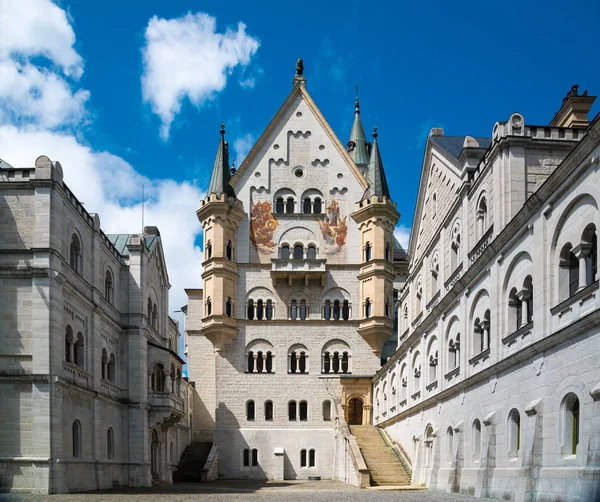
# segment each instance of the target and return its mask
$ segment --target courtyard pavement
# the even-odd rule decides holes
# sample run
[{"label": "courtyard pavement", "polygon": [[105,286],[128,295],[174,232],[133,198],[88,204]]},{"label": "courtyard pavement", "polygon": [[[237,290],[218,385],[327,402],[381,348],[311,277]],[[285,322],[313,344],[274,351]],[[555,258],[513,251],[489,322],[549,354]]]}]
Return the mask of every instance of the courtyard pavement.
[{"label": "courtyard pavement", "polygon": [[188,502],[255,501],[283,502],[294,501],[319,502],[343,501],[348,502],[405,502],[436,502],[491,501],[496,499],[478,499],[468,495],[447,493],[422,489],[416,490],[358,489],[336,481],[295,481],[273,482],[233,481],[218,481],[210,483],[179,483],[175,485],[140,489],[123,488],[89,493],[49,495],[0,495],[0,501],[55,502],[175,502]]}]

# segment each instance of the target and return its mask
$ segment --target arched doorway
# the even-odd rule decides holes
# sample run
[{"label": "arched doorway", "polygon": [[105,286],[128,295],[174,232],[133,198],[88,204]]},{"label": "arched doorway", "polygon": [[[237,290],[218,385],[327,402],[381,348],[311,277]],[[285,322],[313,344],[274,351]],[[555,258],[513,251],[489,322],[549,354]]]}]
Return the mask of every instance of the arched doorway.
[{"label": "arched doorway", "polygon": [[347,425],[363,425],[363,401],[359,398],[355,397],[348,400],[347,415]]}]

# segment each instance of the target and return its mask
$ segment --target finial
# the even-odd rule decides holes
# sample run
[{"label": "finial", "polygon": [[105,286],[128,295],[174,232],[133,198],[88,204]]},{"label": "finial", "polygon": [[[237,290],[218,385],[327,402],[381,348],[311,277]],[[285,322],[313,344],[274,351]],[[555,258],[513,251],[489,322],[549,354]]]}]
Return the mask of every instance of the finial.
[{"label": "finial", "polygon": [[377,127],[375,127],[377,126],[373,127],[373,138],[377,138],[378,136]]},{"label": "finial", "polygon": [[232,163],[231,169],[234,170],[235,170],[235,161],[233,158]]},{"label": "finial", "polygon": [[359,96],[358,91],[358,84],[356,84],[356,92],[355,109],[355,113],[359,114],[360,112]]},{"label": "finial", "polygon": [[223,135],[225,134],[225,124],[223,123],[221,123],[220,128],[220,134]]},{"label": "finial", "polygon": [[303,59],[299,58],[298,57],[296,64],[296,77],[302,77],[303,75],[304,66],[303,63]]}]

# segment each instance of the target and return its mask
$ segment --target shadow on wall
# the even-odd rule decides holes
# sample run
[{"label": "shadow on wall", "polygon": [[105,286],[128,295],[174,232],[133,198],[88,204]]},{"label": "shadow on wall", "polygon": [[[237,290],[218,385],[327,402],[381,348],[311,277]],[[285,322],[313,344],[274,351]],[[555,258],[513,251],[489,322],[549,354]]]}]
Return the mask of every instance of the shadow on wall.
[{"label": "shadow on wall", "polygon": [[241,473],[235,478],[259,480],[266,480],[268,477],[261,464],[261,460],[268,458],[267,455],[272,455],[274,452],[261,448],[260,439],[256,439],[256,443],[249,443],[239,430],[240,424],[232,411],[228,409],[224,403],[220,402],[216,411],[216,421],[223,430],[215,434],[215,441],[219,449],[219,478],[225,478],[222,468],[225,463],[230,466],[231,471]]},{"label": "shadow on wall", "polygon": [[[192,389],[192,403],[189,420],[189,424],[192,436],[191,439],[192,442],[203,441],[212,441],[215,427],[215,421],[205,404],[198,393],[195,386]],[[195,385],[202,385],[204,382],[196,382]]]},{"label": "shadow on wall", "polygon": [[[31,417],[21,417],[21,409],[34,410],[31,406],[33,384],[28,382],[18,382],[10,377],[31,373],[32,349],[31,315],[26,315],[18,309],[31,308],[32,279],[21,272],[17,275],[9,272],[25,265],[29,265],[29,256],[20,252],[28,249],[20,234],[18,225],[14,215],[15,209],[33,219],[33,211],[23,211],[22,201],[30,200],[29,196],[20,198],[22,191],[6,189],[0,197],[0,267],[6,271],[0,278],[0,354],[4,356],[0,368],[0,395],[9,406],[3,407],[2,418],[2,430],[14,432],[3,434],[1,451],[3,457],[21,457],[32,456],[33,430],[29,431],[29,441],[21,434],[21,423]],[[26,463],[0,461],[0,492],[10,491],[13,487],[16,479],[27,477]],[[38,387],[41,393],[47,392],[46,384],[39,382]],[[33,222],[21,222],[21,231],[26,226],[33,227]]]}]

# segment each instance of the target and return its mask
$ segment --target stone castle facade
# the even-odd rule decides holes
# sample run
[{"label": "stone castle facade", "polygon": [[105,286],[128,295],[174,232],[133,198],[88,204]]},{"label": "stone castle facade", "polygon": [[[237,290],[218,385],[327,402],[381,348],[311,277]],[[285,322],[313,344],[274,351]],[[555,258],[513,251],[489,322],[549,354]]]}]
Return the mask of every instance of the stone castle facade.
[{"label": "stone castle facade", "polygon": [[148,486],[154,482],[171,482],[171,472],[189,441],[188,384],[182,376],[182,360],[177,353],[179,327],[168,315],[169,283],[159,231],[148,226],[143,234],[107,235],[101,230],[99,215],[89,214],[63,181],[62,166],[41,155],[32,168],[15,168],[0,160],[0,391],[2,411],[0,430],[0,491],[59,493],[124,486]]},{"label": "stone castle facade", "polygon": [[212,441],[218,448],[220,476],[231,478],[305,479],[310,476],[345,479],[359,475],[347,467],[350,454],[339,430],[347,423],[371,423],[371,378],[379,367],[383,343],[393,335],[394,317],[393,296],[398,250],[393,233],[399,214],[390,198],[375,133],[373,144],[367,143],[361,122],[358,101],[348,150],[340,143],[306,90],[304,78],[299,74],[288,97],[235,174],[231,175],[223,129],[208,194],[197,213],[204,230],[203,290],[189,290],[186,325],[189,379],[203,383],[195,388],[193,440]]},{"label": "stone castle facade", "polygon": [[423,483],[432,488],[521,501],[589,501],[600,500],[600,306],[597,233],[600,223],[600,118],[588,123],[587,114],[595,98],[573,88],[550,125],[530,125],[519,112],[494,125],[491,138],[446,137],[440,129],[433,129],[427,142],[409,252],[409,274],[399,296],[399,348],[373,378],[374,422],[404,449],[412,461],[413,483]]}]

